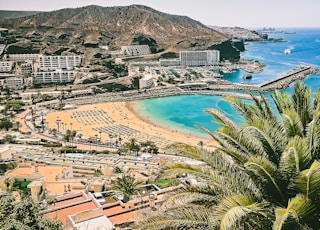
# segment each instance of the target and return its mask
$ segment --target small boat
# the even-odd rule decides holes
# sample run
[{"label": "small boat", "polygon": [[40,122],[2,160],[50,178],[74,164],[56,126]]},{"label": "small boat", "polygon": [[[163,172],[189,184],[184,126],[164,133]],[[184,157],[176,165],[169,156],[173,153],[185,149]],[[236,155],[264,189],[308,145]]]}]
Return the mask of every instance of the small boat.
[{"label": "small boat", "polygon": [[252,75],[250,74],[245,74],[244,76],[243,74],[243,79],[252,79]]},{"label": "small boat", "polygon": [[284,52],[284,54],[290,54],[291,52],[291,50],[289,49],[285,49]]}]

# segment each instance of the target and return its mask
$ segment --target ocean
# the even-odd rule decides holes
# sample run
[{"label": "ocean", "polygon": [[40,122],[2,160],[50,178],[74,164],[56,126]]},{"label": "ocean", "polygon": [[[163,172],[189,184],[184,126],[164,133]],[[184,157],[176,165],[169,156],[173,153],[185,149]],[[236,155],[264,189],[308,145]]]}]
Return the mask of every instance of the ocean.
[{"label": "ocean", "polygon": [[[223,79],[235,82],[245,82],[251,84],[258,84],[285,73],[294,67],[301,64],[308,64],[320,67],[320,28],[279,28],[279,31],[286,31],[286,33],[270,33],[268,37],[277,38],[283,38],[286,42],[251,42],[246,45],[246,51],[242,53],[242,58],[257,60],[265,64],[263,72],[252,75],[252,79],[244,80],[242,77],[245,71],[239,70],[233,73],[225,74]],[[216,96],[211,96],[190,95],[186,96],[179,96],[142,100],[135,103],[134,108],[141,115],[153,122],[177,131],[197,136],[210,137],[197,127],[201,126],[213,131],[219,128],[211,116],[203,111],[207,108],[214,108],[220,110],[237,123],[243,123],[242,119],[222,97]],[[320,72],[305,78],[304,83],[311,88],[313,95],[319,87],[320,89]],[[288,49],[290,50],[290,55],[283,52]],[[285,91],[292,92],[292,86]],[[270,95],[266,94],[269,99]]]}]

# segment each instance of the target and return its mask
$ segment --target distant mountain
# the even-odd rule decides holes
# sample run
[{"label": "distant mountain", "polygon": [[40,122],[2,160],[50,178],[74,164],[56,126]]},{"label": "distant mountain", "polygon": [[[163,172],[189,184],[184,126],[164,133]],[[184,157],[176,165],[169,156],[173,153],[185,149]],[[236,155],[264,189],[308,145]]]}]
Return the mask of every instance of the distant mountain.
[{"label": "distant mountain", "polygon": [[231,39],[242,39],[246,41],[260,41],[266,39],[264,36],[265,35],[257,32],[257,31],[239,27],[225,27],[211,26],[207,26],[219,32],[224,34]]},{"label": "distant mountain", "polygon": [[22,17],[34,15],[40,13],[40,11],[12,11],[4,10],[0,10],[0,18],[5,19],[9,19]]},{"label": "distant mountain", "polygon": [[[204,25],[197,21],[185,16],[172,15],[160,12],[148,7],[140,5],[135,5],[120,7],[103,7],[93,5],[84,7],[72,9],[63,9],[55,11],[38,13],[34,15],[7,19],[8,17],[2,15],[3,11],[0,12],[1,26],[20,34],[26,38],[31,38],[49,46],[54,46],[54,44],[67,45],[82,45],[89,47],[107,46],[112,50],[119,49],[122,45],[139,44],[149,44],[154,52],[165,50],[196,49],[204,49],[227,40],[227,37],[221,33]],[[29,42],[24,39],[24,43]]]}]

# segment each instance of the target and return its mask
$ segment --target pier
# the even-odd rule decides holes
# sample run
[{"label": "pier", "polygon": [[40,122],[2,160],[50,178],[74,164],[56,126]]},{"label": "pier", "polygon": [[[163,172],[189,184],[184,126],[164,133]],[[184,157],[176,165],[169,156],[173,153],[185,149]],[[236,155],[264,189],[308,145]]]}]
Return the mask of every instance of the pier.
[{"label": "pier", "polygon": [[318,72],[318,68],[311,66],[303,65],[295,68],[291,71],[287,73],[286,74],[273,79],[263,83],[259,85],[262,89],[266,90],[270,90],[289,87],[288,86],[294,81],[303,79],[307,76],[315,73]]}]

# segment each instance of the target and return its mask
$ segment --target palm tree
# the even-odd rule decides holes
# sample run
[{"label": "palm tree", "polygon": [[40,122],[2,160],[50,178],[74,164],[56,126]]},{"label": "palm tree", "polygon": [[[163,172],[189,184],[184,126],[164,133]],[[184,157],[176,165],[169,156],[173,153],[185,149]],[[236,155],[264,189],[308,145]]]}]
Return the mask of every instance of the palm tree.
[{"label": "palm tree", "polygon": [[57,132],[58,132],[56,128],[52,128],[54,129],[51,129],[51,133],[52,133],[54,137],[57,137]]},{"label": "palm tree", "polygon": [[71,140],[72,136],[72,131],[68,129],[63,137],[63,139],[67,142],[69,142]]},{"label": "palm tree", "polygon": [[136,139],[135,138],[131,138],[127,144],[126,142],[126,148],[129,149],[131,155],[131,151],[136,151],[136,153],[137,157],[140,150],[140,146]]},{"label": "palm tree", "polygon": [[62,90],[60,95],[58,97],[59,102],[59,106],[58,109],[61,110],[62,110],[62,109],[64,106],[65,94],[64,90]]},{"label": "palm tree", "polygon": [[292,95],[276,91],[271,95],[276,107],[275,113],[271,108],[266,98],[260,95],[260,99],[252,95],[253,104],[247,104],[237,99],[228,99],[245,119],[245,125],[241,126],[229,119],[219,111],[214,109],[205,110],[213,116],[221,128],[214,132],[204,129],[219,143],[219,147],[212,153],[206,150],[188,146],[180,146],[175,148],[185,155],[206,162],[205,166],[172,165],[166,172],[169,176],[184,173],[195,176],[198,182],[189,187],[189,191],[173,197],[164,203],[160,210],[141,223],[137,228],[150,229],[170,229],[174,228],[193,229],[197,228],[220,229],[318,229],[320,225],[320,111],[320,88],[311,100],[311,91],[299,81],[294,87]]},{"label": "palm tree", "polygon": [[135,178],[129,175],[122,175],[121,177],[117,178],[117,179],[112,185],[112,189],[118,191],[122,193],[124,197],[124,201],[126,202],[133,196],[131,195],[136,195],[138,191],[138,187],[137,187],[140,183],[135,180]]}]

